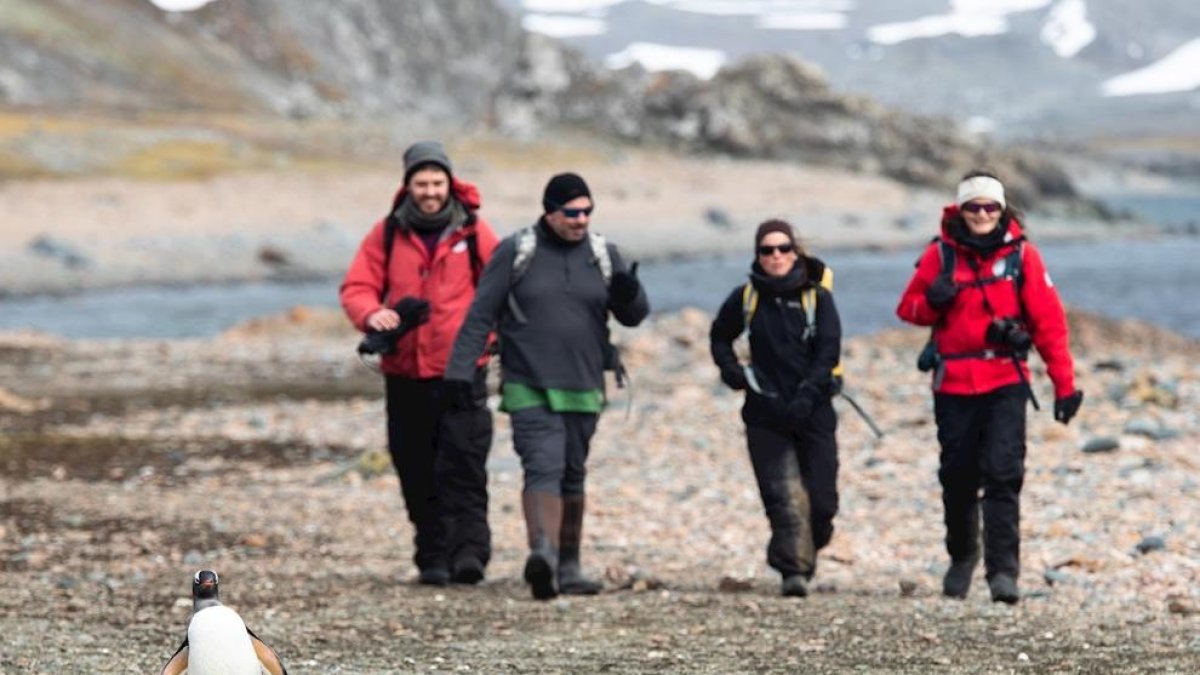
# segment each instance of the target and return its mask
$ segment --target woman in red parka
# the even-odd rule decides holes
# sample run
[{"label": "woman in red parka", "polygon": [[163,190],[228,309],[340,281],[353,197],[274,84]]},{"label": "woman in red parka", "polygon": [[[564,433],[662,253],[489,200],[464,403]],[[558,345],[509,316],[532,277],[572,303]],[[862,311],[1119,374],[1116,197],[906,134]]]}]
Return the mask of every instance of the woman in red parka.
[{"label": "woman in red parka", "polygon": [[947,549],[952,561],[943,581],[944,596],[965,598],[980,555],[980,513],[982,509],[985,570],[993,601],[1013,604],[1019,600],[1019,496],[1024,476],[1026,403],[1034,399],[1025,360],[1032,346],[1045,362],[1055,390],[1054,418],[1066,425],[1079,409],[1083,395],[1075,386],[1065,313],[1038,249],[1026,239],[1016,211],[1008,205],[1003,184],[993,174],[973,170],[958,185],[956,202],[944,208],[940,236],[926,248],[896,310],[900,319],[921,326],[932,326],[932,343],[922,356],[922,369],[932,369],[935,415],[941,449],[939,479],[942,486]]}]

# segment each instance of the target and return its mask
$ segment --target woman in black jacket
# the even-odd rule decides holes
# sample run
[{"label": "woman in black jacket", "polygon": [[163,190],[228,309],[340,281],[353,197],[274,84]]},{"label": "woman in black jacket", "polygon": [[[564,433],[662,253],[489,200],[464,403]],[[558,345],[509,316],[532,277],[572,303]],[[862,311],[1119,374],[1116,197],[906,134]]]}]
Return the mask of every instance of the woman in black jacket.
[{"label": "woman in black jacket", "polygon": [[[830,541],[838,505],[836,482],[838,466],[836,436],[837,419],[831,403],[834,390],[833,370],[840,358],[841,324],[832,296],[820,283],[826,267],[820,260],[806,255],[797,242],[790,223],[771,219],[759,225],[755,240],[756,259],[747,285],[737,287],[724,302],[710,330],[710,349],[724,383],[733,389],[747,391],[742,411],[751,461],[772,533],[768,548],[768,564],[782,574],[782,594],[804,597],[816,566],[816,552]],[[732,344],[743,331],[749,332],[750,364],[740,364]]]}]

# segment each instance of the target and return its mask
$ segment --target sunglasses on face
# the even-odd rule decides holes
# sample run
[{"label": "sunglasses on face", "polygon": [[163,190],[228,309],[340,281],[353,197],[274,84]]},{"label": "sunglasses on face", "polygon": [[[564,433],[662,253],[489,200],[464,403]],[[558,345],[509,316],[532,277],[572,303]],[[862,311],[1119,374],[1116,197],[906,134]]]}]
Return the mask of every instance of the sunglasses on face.
[{"label": "sunglasses on face", "polygon": [[998,203],[992,202],[983,203],[969,202],[960,207],[961,210],[968,213],[976,214],[983,212],[990,214],[1000,211],[1002,207]]},{"label": "sunglasses on face", "polygon": [[757,250],[760,256],[770,256],[776,251],[782,254],[791,253],[795,248],[794,244],[790,243],[785,243],[778,245],[760,245]]},{"label": "sunglasses on face", "polygon": [[590,206],[583,208],[571,208],[559,206],[558,209],[566,218],[575,219],[584,216],[590,216],[594,210],[594,206]]}]

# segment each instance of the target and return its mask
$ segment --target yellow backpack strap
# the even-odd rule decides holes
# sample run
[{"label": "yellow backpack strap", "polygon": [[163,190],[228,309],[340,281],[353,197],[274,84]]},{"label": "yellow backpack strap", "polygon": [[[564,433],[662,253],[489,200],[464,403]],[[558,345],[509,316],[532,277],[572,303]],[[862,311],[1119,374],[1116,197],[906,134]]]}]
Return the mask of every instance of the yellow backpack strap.
[{"label": "yellow backpack strap", "polygon": [[751,282],[747,282],[744,286],[742,292],[742,306],[745,332],[749,335],[750,329],[750,324],[757,307],[759,295]]},{"label": "yellow backpack strap", "polygon": [[828,266],[825,266],[820,283],[821,286],[831,292],[833,291],[834,274],[832,268]]},{"label": "yellow backpack strap", "polygon": [[815,288],[809,287],[802,291],[801,296],[801,304],[805,312],[806,318],[806,324],[802,338],[807,341],[815,337],[816,325],[816,315],[817,293]]}]

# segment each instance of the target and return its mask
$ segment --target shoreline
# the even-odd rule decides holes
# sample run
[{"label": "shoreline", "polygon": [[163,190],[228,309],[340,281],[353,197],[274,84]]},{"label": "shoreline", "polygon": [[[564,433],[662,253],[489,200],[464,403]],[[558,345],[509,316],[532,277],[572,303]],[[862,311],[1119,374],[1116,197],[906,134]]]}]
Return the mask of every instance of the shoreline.
[{"label": "shoreline", "polygon": [[[231,241],[210,241],[207,247],[192,240],[165,240],[153,242],[159,254],[177,249],[180,258],[190,255],[191,259],[174,264],[168,260],[147,264],[143,250],[114,253],[115,244],[92,252],[50,240],[51,252],[0,253],[0,288],[0,303],[41,298],[70,298],[97,292],[144,289],[228,286],[243,284],[291,284],[340,279],[355,251],[342,237],[322,243],[307,235],[290,240],[265,236],[251,247],[244,247],[236,259],[227,259]],[[637,226],[625,225],[607,230],[624,234],[608,235],[604,227],[596,227],[621,248],[628,258],[647,263],[691,262],[738,255],[743,247],[726,242],[699,242],[671,249],[657,237],[648,242],[632,231]],[[1194,239],[1197,235],[1167,231],[1135,220],[1114,223],[1057,225],[1050,229],[1041,229],[1031,237],[1039,244],[1093,243],[1108,239],[1135,240],[1142,238]],[[908,250],[916,257],[936,232],[904,234],[867,243],[847,237],[831,237],[823,233],[799,238],[812,254],[892,254]],[[753,232],[728,233],[726,237],[749,241]],[[227,261],[221,274],[213,274],[217,261]],[[669,231],[676,232],[689,228],[684,224]],[[80,257],[87,262],[71,263]]]},{"label": "shoreline", "polygon": [[[355,168],[242,171],[194,181],[158,181],[108,177],[61,180],[21,180],[0,184],[0,198],[7,206],[0,214],[0,299],[166,283],[227,283],[343,274],[363,236],[387,209],[401,173],[399,166],[367,166]],[[781,162],[681,156],[653,150],[520,158],[464,147],[460,177],[479,186],[483,198],[480,214],[503,237],[535,219],[544,182],[556,170],[574,170],[587,177],[598,208],[592,226],[636,259],[656,260],[748,250],[756,225],[767,218],[780,217],[791,221],[812,251],[917,249],[935,235],[946,195],[879,176]],[[1155,228],[1132,221],[1111,224],[1089,219],[1034,213],[1030,224],[1034,239],[1145,234]]]}]

